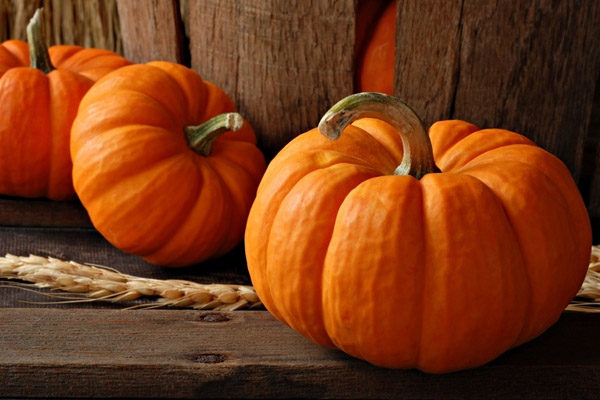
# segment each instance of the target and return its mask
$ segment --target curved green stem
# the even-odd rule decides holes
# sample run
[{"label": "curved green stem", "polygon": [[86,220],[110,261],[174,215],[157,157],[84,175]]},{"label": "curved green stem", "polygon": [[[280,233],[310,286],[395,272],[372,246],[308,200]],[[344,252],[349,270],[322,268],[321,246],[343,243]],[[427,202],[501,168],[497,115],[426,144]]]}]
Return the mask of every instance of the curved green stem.
[{"label": "curved green stem", "polygon": [[50,60],[48,50],[42,28],[41,15],[42,8],[38,8],[29,22],[26,28],[27,37],[29,48],[31,68],[32,67],[40,70],[47,74],[53,70],[54,68]]},{"label": "curved green stem", "polygon": [[243,117],[237,113],[225,113],[216,116],[200,125],[194,126],[186,126],[184,129],[189,146],[196,152],[205,156],[211,155],[210,154],[214,140],[223,134],[229,131],[235,131],[241,128],[244,122]]},{"label": "curved green stem", "polygon": [[404,153],[401,163],[394,171],[394,175],[410,175],[418,179],[431,172],[439,172],[434,162],[431,143],[422,122],[414,111],[402,101],[394,97],[379,93],[365,92],[351,95],[341,100],[325,113],[320,122],[318,128],[321,134],[332,140],[338,139],[346,126],[358,119],[367,117],[380,119],[392,125],[401,135]]}]

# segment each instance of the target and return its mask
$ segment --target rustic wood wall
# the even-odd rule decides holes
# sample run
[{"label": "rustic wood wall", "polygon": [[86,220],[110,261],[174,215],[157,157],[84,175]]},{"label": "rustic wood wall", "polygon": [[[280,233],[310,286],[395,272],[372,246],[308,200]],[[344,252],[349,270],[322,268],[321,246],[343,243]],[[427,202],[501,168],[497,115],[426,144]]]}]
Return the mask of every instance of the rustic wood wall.
[{"label": "rustic wood wall", "polygon": [[[397,39],[396,92],[417,110],[427,124],[446,118],[463,118],[486,127],[496,126],[515,130],[527,135],[563,160],[578,183],[597,229],[596,240],[600,240],[600,23],[600,2],[572,0],[399,0]],[[352,92],[354,25],[355,0],[292,0],[284,3],[273,0],[0,0],[0,40],[10,37],[23,38],[26,19],[38,5],[44,5],[50,12],[46,18],[51,43],[73,43],[121,51],[134,62],[164,59],[187,64],[228,91],[260,135],[260,145],[269,157],[291,138],[315,125],[323,111],[339,98]]]}]

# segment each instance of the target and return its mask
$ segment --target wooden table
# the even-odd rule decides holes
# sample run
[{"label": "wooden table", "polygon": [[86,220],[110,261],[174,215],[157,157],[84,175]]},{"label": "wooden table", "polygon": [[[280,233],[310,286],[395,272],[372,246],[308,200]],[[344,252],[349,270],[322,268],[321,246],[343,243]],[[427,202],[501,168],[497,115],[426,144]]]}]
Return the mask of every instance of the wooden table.
[{"label": "wooden table", "polygon": [[[122,310],[120,306],[108,303],[86,303],[74,305],[32,304],[23,301],[47,301],[45,297],[9,288],[0,288],[0,398],[60,397],[143,398],[436,398],[444,397],[477,398],[499,397],[522,398],[600,398],[600,315],[565,312],[557,323],[539,338],[508,352],[489,364],[476,369],[443,375],[429,375],[414,370],[400,371],[377,368],[339,352],[318,346],[277,321],[266,310],[225,312],[168,309],[158,310]],[[24,255],[32,253],[113,266],[124,272],[156,278],[180,278],[204,282],[249,283],[241,246],[221,259],[208,262],[199,267],[176,270],[157,268],[113,248],[91,226],[79,204],[0,198],[0,251]]]}]

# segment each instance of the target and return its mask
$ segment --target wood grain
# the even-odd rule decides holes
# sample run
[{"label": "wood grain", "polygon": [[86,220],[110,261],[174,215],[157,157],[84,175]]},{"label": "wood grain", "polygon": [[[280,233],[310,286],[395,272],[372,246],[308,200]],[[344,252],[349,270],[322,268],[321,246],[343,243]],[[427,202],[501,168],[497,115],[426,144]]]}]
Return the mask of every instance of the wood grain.
[{"label": "wood grain", "polygon": [[565,313],[557,324],[541,337],[507,353],[484,367],[447,375],[429,375],[413,371],[395,371],[374,367],[334,350],[325,349],[307,340],[274,319],[265,311],[241,311],[229,313],[213,313],[190,311],[137,311],[89,310],[0,309],[0,323],[4,328],[0,340],[0,397],[201,398],[444,398],[449,397],[472,398],[492,397],[529,398],[594,398],[599,390],[600,353],[596,348],[596,334],[600,328],[600,319],[587,315]]},{"label": "wood grain", "polygon": [[456,0],[440,2],[433,0],[410,0],[399,2],[397,13],[395,95],[407,102],[417,113],[427,126],[438,120],[450,118],[458,77],[458,68],[460,56],[460,41],[462,9],[462,0]]},{"label": "wood grain", "polygon": [[124,47],[125,57],[136,63],[143,63],[155,60],[163,60],[181,63],[186,63],[186,51],[183,46],[184,30],[181,20],[178,1],[174,0],[117,0],[120,22],[120,26]]},{"label": "wood grain", "polygon": [[207,0],[190,3],[190,42],[192,65],[202,76],[222,87],[234,99],[240,111],[250,122],[258,133],[260,145],[269,158],[295,136],[315,126],[323,113],[338,100],[352,92],[353,81],[354,1],[350,0],[331,2],[313,0],[307,1],[248,0],[243,2],[235,0]]},{"label": "wood grain", "polygon": [[584,141],[591,115],[594,90],[600,67],[600,25],[594,22],[600,20],[600,2],[590,2],[538,0],[533,2],[492,0],[483,2],[474,0],[459,0],[445,3],[442,8],[436,1],[425,2],[403,1],[398,13],[397,51],[399,55],[397,65],[396,92],[423,114],[427,125],[438,119],[453,118],[465,119],[484,127],[501,127],[523,133],[563,160],[577,179],[580,173]]}]

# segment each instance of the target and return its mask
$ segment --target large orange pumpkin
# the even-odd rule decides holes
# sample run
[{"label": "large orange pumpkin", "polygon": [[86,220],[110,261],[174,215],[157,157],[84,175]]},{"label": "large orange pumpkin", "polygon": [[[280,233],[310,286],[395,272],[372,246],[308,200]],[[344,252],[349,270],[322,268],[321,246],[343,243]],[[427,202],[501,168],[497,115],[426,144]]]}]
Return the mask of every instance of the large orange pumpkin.
[{"label": "large orange pumpkin", "polygon": [[58,201],[75,197],[71,176],[71,163],[69,151],[69,138],[71,125],[75,117],[80,100],[95,80],[112,70],[131,63],[111,51],[62,45],[45,48],[39,25],[39,14],[29,27],[30,40],[35,56],[31,62],[28,43],[18,40],[9,40],[0,44],[0,159],[0,193],[10,195],[29,197],[47,197]]},{"label": "large orange pumpkin", "polygon": [[396,368],[416,368],[430,372],[444,372],[477,366],[489,361],[510,348],[534,338],[554,323],[582,284],[590,255],[591,229],[586,210],[570,174],[562,162],[521,135],[501,129],[482,129],[463,121],[440,121],[431,127],[428,138],[418,118],[397,99],[377,93],[361,93],[345,99],[324,116],[319,128],[329,139],[314,129],[297,137],[272,160],[264,176],[249,215],[245,237],[248,266],[252,281],[265,306],[279,319],[322,346],[335,347],[377,365]]},{"label": "large orange pumpkin", "polygon": [[151,263],[172,266],[189,265],[229,251],[242,239],[247,215],[265,166],[264,157],[255,144],[256,140],[253,130],[238,114],[230,114],[235,108],[228,96],[216,86],[204,80],[190,68],[167,62],[152,62],[147,64],[124,67],[100,79],[83,98],[72,130],[71,149],[75,189],[94,225],[110,243],[127,252],[139,255]]}]

